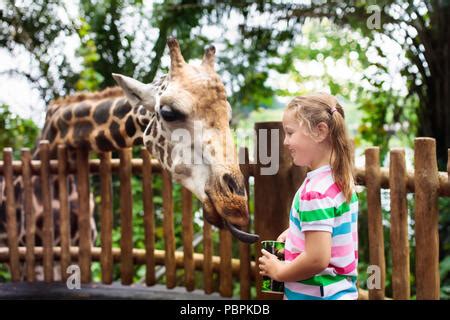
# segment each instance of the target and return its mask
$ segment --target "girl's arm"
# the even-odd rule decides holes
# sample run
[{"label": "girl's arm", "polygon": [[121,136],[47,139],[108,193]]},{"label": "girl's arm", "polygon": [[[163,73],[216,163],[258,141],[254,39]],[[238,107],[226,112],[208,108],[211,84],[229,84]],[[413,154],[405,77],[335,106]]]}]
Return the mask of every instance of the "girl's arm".
[{"label": "girl's arm", "polygon": [[277,257],[264,250],[263,251],[263,257],[260,258],[260,274],[268,276],[277,281],[284,282],[290,282],[308,279],[324,270],[329,264],[331,256],[331,233],[324,231],[307,231],[305,234],[305,251],[294,259],[291,263],[284,263],[278,260]]}]

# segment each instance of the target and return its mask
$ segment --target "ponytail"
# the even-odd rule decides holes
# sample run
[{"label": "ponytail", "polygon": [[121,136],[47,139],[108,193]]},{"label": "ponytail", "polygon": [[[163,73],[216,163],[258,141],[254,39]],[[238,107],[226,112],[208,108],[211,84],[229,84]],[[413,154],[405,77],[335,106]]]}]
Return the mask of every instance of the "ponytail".
[{"label": "ponytail", "polygon": [[332,168],[333,178],[343,193],[347,202],[349,203],[352,197],[354,181],[353,174],[353,166],[350,142],[345,124],[343,108],[337,103],[335,107],[338,112],[331,112],[332,119],[331,124],[331,130],[330,134],[332,149],[332,165],[331,163]]}]

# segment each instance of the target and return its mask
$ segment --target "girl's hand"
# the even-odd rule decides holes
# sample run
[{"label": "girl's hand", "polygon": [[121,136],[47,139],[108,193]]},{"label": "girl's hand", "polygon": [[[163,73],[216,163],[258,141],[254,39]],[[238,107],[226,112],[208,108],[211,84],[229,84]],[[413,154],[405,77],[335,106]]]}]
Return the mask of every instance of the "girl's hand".
[{"label": "girl's hand", "polygon": [[279,278],[280,273],[283,267],[283,263],[274,255],[263,249],[261,251],[263,255],[263,256],[259,258],[259,261],[260,275],[267,276],[276,281],[280,281]]},{"label": "girl's hand", "polygon": [[282,233],[279,235],[276,241],[281,242],[285,242],[286,240],[287,235],[289,231],[289,228],[287,229]]}]

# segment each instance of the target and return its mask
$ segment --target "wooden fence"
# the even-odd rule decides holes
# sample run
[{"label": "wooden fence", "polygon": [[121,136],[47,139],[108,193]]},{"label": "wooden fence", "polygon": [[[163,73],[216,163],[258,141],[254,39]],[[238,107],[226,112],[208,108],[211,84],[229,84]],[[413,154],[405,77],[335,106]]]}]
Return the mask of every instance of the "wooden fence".
[{"label": "wooden fence", "polygon": [[[232,245],[235,240],[227,230],[218,230],[220,241],[218,256],[214,254],[212,236],[215,231],[205,220],[203,227],[203,253],[194,252],[193,206],[191,193],[182,187],[183,252],[175,251],[173,189],[170,175],[145,149],[141,149],[141,159],[132,159],[131,149],[120,150],[120,159],[112,159],[110,153],[100,153],[97,159],[91,159],[85,150],[76,150],[76,163],[67,162],[67,148],[59,145],[56,159],[50,161],[48,141],[41,141],[39,147],[40,161],[31,160],[30,150],[22,149],[21,160],[13,160],[12,150],[5,147],[0,165],[0,174],[4,176],[6,192],[8,247],[0,247],[0,262],[9,262],[12,281],[20,281],[19,261],[26,261],[26,281],[35,281],[34,265],[42,260],[45,282],[53,282],[53,266],[55,260],[59,261],[63,270],[76,261],[80,267],[82,284],[91,282],[91,261],[100,261],[102,282],[106,285],[113,282],[113,263],[119,263],[121,283],[128,286],[133,283],[134,265],[146,265],[145,284],[151,286],[156,283],[155,266],[165,265],[166,286],[170,289],[177,285],[176,269],[184,269],[184,285],[189,292],[196,287],[194,270],[203,271],[203,291],[207,294],[214,292],[214,274],[218,272],[220,296],[232,297],[234,280],[240,285],[240,298],[249,300],[251,286],[256,285],[258,299],[278,299],[282,296],[260,293],[261,278],[255,267],[261,244],[255,244],[255,254],[251,254],[250,245],[239,243],[239,257],[232,257]],[[438,220],[437,200],[439,196],[450,196],[449,172],[437,172],[435,140],[428,138],[415,138],[414,172],[406,172],[404,149],[390,150],[390,168],[380,168],[379,147],[365,149],[365,168],[355,168],[356,183],[367,187],[369,246],[369,264],[380,266],[382,289],[369,290],[368,299],[385,299],[385,258],[380,190],[390,188],[391,214],[392,282],[394,299],[410,299],[410,276],[408,231],[407,192],[415,192],[416,287],[417,299],[439,299]],[[240,166],[246,181],[247,194],[254,194],[254,230],[263,240],[276,238],[288,226],[290,205],[294,194],[306,175],[306,170],[292,165],[289,154],[283,148],[283,131],[280,122],[263,122],[254,126],[269,136],[272,130],[278,130],[280,160],[277,175],[261,175],[262,161],[256,156],[256,163],[249,163],[248,149],[240,149],[246,161]],[[133,196],[130,178],[134,173],[142,177],[145,237],[145,249],[133,248],[132,210]],[[96,174],[100,176],[100,231],[101,247],[92,247],[89,209],[89,176]],[[79,197],[79,246],[71,246],[70,233],[67,180],[68,174],[76,174]],[[36,232],[35,218],[31,203],[32,191],[31,179],[33,175],[40,175],[44,210],[43,247],[36,247],[33,240]],[[155,250],[155,227],[152,178],[156,173],[162,176],[164,250]],[[26,246],[18,247],[13,178],[22,174],[26,233]],[[53,247],[54,230],[49,181],[50,175],[57,175],[59,189],[61,246]],[[120,248],[112,248],[113,209],[112,173],[120,175]],[[249,179],[254,176],[254,190],[250,193]],[[256,146],[263,136],[258,130]],[[269,137],[266,148],[271,151],[271,141]],[[62,271],[63,281],[68,275]]]}]

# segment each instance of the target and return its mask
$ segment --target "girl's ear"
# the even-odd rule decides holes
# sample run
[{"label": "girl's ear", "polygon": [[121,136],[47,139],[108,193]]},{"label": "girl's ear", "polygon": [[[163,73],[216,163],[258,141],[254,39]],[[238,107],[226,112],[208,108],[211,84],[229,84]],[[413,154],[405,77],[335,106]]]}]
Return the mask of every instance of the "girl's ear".
[{"label": "girl's ear", "polygon": [[325,122],[320,122],[316,127],[314,132],[313,135],[314,140],[319,143],[324,141],[328,136],[330,132],[330,130],[328,126]]}]

